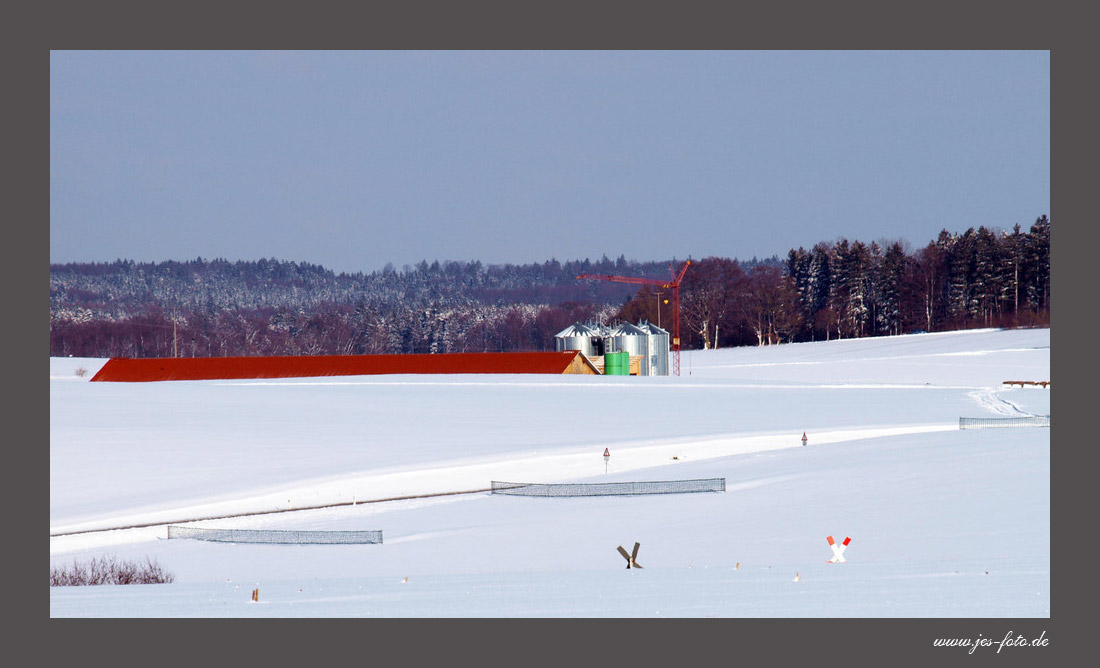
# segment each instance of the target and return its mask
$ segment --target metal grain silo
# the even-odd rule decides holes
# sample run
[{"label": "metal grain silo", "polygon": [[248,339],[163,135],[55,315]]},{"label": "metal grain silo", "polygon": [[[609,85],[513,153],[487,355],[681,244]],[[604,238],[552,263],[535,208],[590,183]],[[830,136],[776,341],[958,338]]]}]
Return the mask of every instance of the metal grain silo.
[{"label": "metal grain silo", "polygon": [[669,332],[649,322],[639,323],[639,328],[648,333],[646,358],[648,370],[647,375],[669,375],[670,339]]},{"label": "metal grain silo", "polygon": [[648,336],[647,332],[640,328],[629,323],[623,323],[611,331],[609,350],[625,352],[634,357],[641,357],[641,363],[639,369],[639,375],[650,375],[647,368],[648,350],[647,342]]},{"label": "metal grain silo", "polygon": [[598,326],[586,325],[578,323],[570,326],[555,335],[555,351],[578,350],[590,358],[597,357],[604,354],[604,346],[605,336]]},{"label": "metal grain silo", "polygon": [[587,328],[579,324],[574,324],[557,333],[554,338],[555,350],[557,352],[569,350],[579,350],[588,356],[589,341],[589,337]]}]

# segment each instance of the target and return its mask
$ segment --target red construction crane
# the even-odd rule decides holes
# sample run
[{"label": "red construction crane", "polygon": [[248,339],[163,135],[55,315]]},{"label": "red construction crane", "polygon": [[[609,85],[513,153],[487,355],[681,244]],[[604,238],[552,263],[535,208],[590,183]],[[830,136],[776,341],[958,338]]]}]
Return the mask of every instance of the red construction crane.
[{"label": "red construction crane", "polygon": [[583,274],[579,275],[577,279],[592,279],[657,286],[664,288],[671,288],[673,297],[673,327],[672,338],[670,347],[673,359],[673,375],[680,376],[680,326],[679,287],[691,260],[687,260],[683,266],[678,275],[674,275],[674,268],[670,264],[670,272],[675,276],[670,280],[663,280],[609,275]]}]

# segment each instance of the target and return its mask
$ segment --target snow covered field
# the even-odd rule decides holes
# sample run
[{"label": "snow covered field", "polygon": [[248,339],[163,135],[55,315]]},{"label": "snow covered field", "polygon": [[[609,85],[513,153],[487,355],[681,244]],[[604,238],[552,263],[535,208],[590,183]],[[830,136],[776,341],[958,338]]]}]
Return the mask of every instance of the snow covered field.
[{"label": "snow covered field", "polygon": [[[172,584],[50,588],[51,617],[1050,617],[1050,428],[959,430],[958,418],[1049,415],[1051,389],[1002,387],[1004,380],[1050,380],[1050,330],[972,331],[683,353],[681,377],[483,376],[393,376],[145,383],[88,383],[104,360],[50,359],[50,565],[108,555],[137,560],[152,558],[177,578]],[[488,494],[489,481],[536,482],[652,481],[725,477],[726,492],[623,497],[531,498]],[[381,545],[255,545],[166,539],[166,523],[242,529],[383,530]],[[843,563],[831,564],[827,535],[852,538]],[[615,547],[637,543],[642,570],[628,569]],[[380,502],[386,498],[469,492]]]}]

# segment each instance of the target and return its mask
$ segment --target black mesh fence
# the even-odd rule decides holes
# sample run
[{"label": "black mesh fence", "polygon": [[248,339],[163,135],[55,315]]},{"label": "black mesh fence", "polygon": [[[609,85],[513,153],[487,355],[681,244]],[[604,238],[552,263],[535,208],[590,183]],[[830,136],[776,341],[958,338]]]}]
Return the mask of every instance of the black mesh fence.
[{"label": "black mesh fence", "polygon": [[569,483],[555,484],[523,483],[491,481],[491,494],[552,497],[605,496],[620,495],[668,494],[702,492],[725,492],[725,478],[701,479],[662,481],[592,483]]},{"label": "black mesh fence", "polygon": [[971,418],[959,417],[959,429],[999,428],[1012,427],[1050,427],[1050,415],[1044,416],[1035,416],[1004,418]]},{"label": "black mesh fence", "polygon": [[188,527],[168,525],[168,539],[193,539],[218,542],[278,544],[379,544],[383,543],[381,530],[347,531],[265,530],[220,529]]}]

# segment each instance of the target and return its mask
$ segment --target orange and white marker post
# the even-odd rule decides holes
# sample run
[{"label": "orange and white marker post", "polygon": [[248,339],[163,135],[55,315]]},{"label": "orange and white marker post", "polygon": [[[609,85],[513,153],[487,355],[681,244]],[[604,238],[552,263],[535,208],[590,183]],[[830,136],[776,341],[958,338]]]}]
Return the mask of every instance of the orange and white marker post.
[{"label": "orange and white marker post", "polygon": [[843,555],[843,553],[851,541],[850,537],[846,537],[842,544],[837,544],[831,535],[827,536],[827,540],[832,550],[834,555],[833,559],[827,560],[827,563],[841,563],[846,561]]}]

